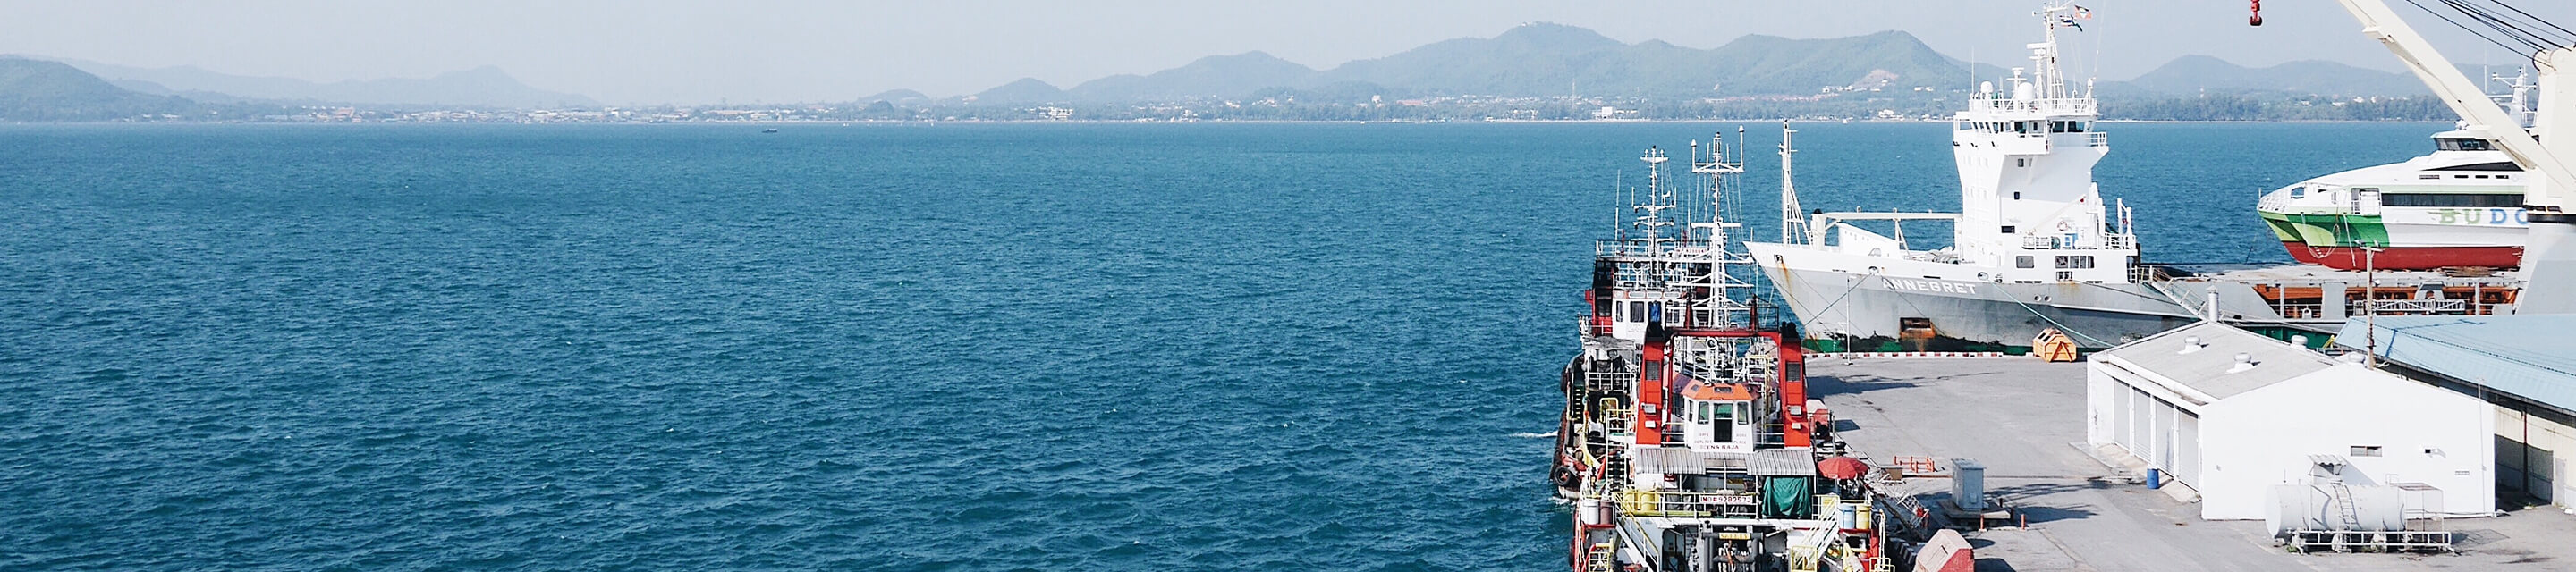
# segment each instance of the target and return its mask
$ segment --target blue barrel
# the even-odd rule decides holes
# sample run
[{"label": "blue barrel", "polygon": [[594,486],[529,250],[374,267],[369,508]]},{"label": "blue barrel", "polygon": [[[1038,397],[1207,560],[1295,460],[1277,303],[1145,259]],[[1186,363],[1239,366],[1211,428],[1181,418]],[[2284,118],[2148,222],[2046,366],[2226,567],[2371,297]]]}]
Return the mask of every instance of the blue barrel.
[{"label": "blue barrel", "polygon": [[2160,469],[2150,468],[2147,473],[2147,484],[2150,489],[2160,489],[2163,483],[2163,475]]}]

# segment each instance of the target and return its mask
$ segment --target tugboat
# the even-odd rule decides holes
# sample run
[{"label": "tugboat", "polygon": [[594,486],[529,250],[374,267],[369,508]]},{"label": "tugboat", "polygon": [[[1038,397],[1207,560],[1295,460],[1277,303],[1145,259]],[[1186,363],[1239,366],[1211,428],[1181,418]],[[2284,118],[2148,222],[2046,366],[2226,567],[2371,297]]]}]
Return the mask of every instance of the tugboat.
[{"label": "tugboat", "polygon": [[1598,241],[1579,329],[1582,350],[1561,372],[1565,401],[1553,474],[1558,496],[1576,505],[1568,562],[1576,572],[1647,570],[1681,572],[1887,570],[1886,515],[1917,516],[1879,508],[1868,463],[1849,456],[1833,437],[1830,412],[1806,395],[1802,352],[1793,326],[1761,327],[1746,256],[1732,250],[1728,231],[1741,227],[1718,216],[1729,176],[1742,172],[1742,162],[1728,160],[1721,137],[1712,137],[1705,158],[1694,141],[1689,171],[1709,179],[1705,196],[1669,185],[1664,151],[1646,151],[1647,185],[1612,238]]},{"label": "tugboat", "polygon": [[[2523,207],[2527,177],[2485,129],[2462,122],[2457,129],[2433,135],[2436,151],[2404,162],[2346,171],[2303,181],[2265,194],[2257,205],[2259,214],[2295,260],[2342,270],[2428,270],[2449,267],[2516,267],[2520,262],[2529,218]],[[2527,131],[2537,116],[2534,84],[2526,74],[2513,78],[2490,77],[2490,81],[2507,81],[2511,92],[2493,97]]]}]

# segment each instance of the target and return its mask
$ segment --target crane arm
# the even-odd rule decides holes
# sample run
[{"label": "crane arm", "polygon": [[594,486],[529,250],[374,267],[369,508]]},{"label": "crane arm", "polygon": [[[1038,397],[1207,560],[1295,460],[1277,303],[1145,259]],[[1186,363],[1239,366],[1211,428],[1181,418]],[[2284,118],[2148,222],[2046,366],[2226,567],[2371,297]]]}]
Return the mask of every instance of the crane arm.
[{"label": "crane arm", "polygon": [[[2459,115],[2475,126],[2482,127],[2517,164],[2541,177],[2531,183],[2524,202],[2539,211],[2561,211],[2576,204],[2576,172],[2567,168],[2576,162],[2576,149],[2549,149],[2520,127],[2520,123],[2491,102],[2483,92],[2381,0],[2338,0],[2363,26],[2363,34],[2381,42]],[[2543,76],[2576,72],[2576,51],[2560,49],[2542,52],[2535,59]],[[2543,104],[2555,107],[2562,105],[2545,99],[2551,94],[2544,94]]]}]

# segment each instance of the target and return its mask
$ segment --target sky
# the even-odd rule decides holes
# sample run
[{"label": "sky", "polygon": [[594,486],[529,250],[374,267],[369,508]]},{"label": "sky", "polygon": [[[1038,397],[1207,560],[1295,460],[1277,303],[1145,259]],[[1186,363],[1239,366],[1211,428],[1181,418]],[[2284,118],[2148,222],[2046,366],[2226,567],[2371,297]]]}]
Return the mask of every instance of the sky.
[{"label": "sky", "polygon": [[[1525,22],[1550,22],[1586,27],[1623,42],[1656,40],[1709,49],[1750,33],[1814,39],[1902,29],[1952,57],[1990,62],[2021,57],[2022,44],[2035,40],[2034,0],[1621,0],[1296,0],[1261,2],[1133,0],[1066,1],[728,1],[258,0],[219,2],[106,0],[0,1],[0,52],[144,67],[191,65],[225,73],[328,81],[433,75],[492,64],[537,88],[578,93],[615,105],[846,101],[901,87],[941,96],[970,94],[1027,76],[1065,87],[1112,74],[1149,73],[1208,56],[1258,50],[1320,70],[1455,37],[1491,37]],[[2078,67],[2106,80],[2131,79],[2181,55],[2208,55],[2255,67],[2315,58],[2394,72],[2403,68],[2331,0],[2275,0],[2265,7],[2265,27],[2248,27],[2245,0],[2099,0],[2084,3],[2095,15],[2066,47]],[[2456,62],[2509,61],[2512,56],[2398,1],[2389,0]],[[2576,0],[2507,0],[2575,28]]]}]

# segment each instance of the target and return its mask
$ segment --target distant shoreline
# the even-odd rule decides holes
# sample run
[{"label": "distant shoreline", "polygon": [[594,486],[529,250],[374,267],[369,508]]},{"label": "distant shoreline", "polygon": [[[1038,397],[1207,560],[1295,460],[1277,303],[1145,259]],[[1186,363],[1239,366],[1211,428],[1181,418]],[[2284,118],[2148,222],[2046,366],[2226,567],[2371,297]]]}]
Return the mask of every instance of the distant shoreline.
[{"label": "distant shoreline", "polygon": [[[65,126],[69,125],[196,126],[230,125],[305,126],[413,126],[468,125],[567,126],[571,125],[674,126],[851,126],[922,127],[944,125],[1164,125],[1210,124],[1231,125],[1298,124],[1386,125],[1485,124],[1508,125],[1584,125],[1778,123],[1780,118],[1744,119],[1484,120],[1392,121],[1338,120],[1201,120],[1179,121],[1149,120],[1020,120],[870,121],[794,120],[650,122],[625,121],[501,122],[408,122],[396,121],[362,122],[238,121],[56,121],[0,122],[0,126]],[[2318,120],[2314,119],[2234,120],[2099,119],[2101,123],[2130,124],[2351,124],[2454,123],[2446,120]],[[1951,122],[1946,119],[1787,119],[1791,124],[1937,124]]]}]

